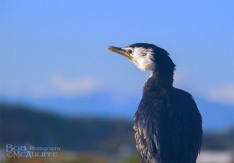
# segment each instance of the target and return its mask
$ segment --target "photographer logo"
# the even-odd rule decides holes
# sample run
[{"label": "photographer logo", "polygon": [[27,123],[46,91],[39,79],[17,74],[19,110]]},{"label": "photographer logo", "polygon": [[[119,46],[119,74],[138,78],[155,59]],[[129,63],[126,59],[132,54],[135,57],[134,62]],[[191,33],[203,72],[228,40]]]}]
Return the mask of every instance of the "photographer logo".
[{"label": "photographer logo", "polygon": [[23,157],[27,158],[38,157],[58,157],[59,152],[61,151],[61,147],[44,147],[26,146],[19,146],[10,144],[6,144],[6,156],[9,158],[17,158]]}]

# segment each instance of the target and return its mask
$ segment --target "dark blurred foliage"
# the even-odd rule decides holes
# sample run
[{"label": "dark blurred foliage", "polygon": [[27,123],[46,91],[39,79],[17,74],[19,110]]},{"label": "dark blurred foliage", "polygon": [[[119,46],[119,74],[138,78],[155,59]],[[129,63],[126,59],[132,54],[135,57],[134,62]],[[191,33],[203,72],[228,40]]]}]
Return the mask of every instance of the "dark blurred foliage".
[{"label": "dark blurred foliage", "polygon": [[130,155],[129,157],[119,162],[120,163],[139,163],[140,161],[140,159],[137,153]]},{"label": "dark blurred foliage", "polygon": [[[139,160],[135,150],[135,143],[132,126],[132,122],[122,119],[110,119],[98,117],[86,117],[72,118],[64,117],[45,112],[40,112],[27,106],[19,105],[10,105],[0,104],[0,147],[5,148],[6,144],[22,145],[29,144],[35,146],[54,146],[61,147],[63,151],[72,151],[78,153],[84,152],[89,154],[85,155],[81,155],[78,159],[74,158],[75,162],[79,162],[76,160],[84,160],[80,162],[91,162],[99,159],[104,163],[106,158],[110,157],[116,153],[120,153],[119,156],[123,158],[121,163],[129,162],[138,162]],[[234,149],[234,127],[229,130],[221,132],[206,132],[205,130],[202,148],[212,150],[227,150]],[[92,152],[92,156],[88,155]],[[96,158],[93,154],[97,154]],[[15,162],[11,160],[10,162]]]},{"label": "dark blurred foliage", "polygon": [[127,144],[131,149],[135,149],[132,125],[131,122],[116,119],[114,120],[103,118],[75,118],[71,119],[44,112],[37,112],[24,106],[15,106],[5,105],[1,104],[0,108],[0,118],[1,122],[0,127],[1,138],[0,143],[1,146],[5,146],[5,144],[13,144],[17,145],[30,144],[36,146],[58,146],[62,148],[62,150],[80,151],[99,152],[105,153],[116,152],[121,144]]},{"label": "dark blurred foliage", "polygon": [[203,148],[207,149],[218,150],[234,150],[234,126],[228,130],[220,132],[221,131],[217,132],[211,131],[213,132],[207,132],[204,134],[203,141]]},{"label": "dark blurred foliage", "polygon": [[[0,162],[1,163],[109,163],[109,162],[105,157],[101,156],[93,155],[89,154],[77,154],[69,155],[71,154],[65,155],[63,153],[62,157],[57,158],[43,157],[28,158],[18,157],[9,159],[9,158],[5,160],[1,161]],[[132,162],[127,162],[130,163]],[[132,163],[134,163],[133,161]]]}]

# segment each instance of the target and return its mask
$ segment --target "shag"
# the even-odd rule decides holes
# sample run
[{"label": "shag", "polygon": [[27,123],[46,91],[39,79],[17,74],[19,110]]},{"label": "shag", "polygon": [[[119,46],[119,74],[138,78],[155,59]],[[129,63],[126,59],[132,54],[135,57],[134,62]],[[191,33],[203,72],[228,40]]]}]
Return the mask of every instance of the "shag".
[{"label": "shag", "polygon": [[136,147],[140,157],[141,163],[195,163],[201,147],[203,134],[202,125],[202,117],[192,96],[187,92],[177,88],[173,87],[173,78],[175,66],[167,51],[159,47],[152,44],[142,43],[136,43],[123,48],[114,47],[112,46],[108,47],[108,50],[118,53],[126,57],[140,69],[144,71],[148,70],[153,72],[145,84],[143,91],[143,96],[135,115],[133,128],[136,141]]}]

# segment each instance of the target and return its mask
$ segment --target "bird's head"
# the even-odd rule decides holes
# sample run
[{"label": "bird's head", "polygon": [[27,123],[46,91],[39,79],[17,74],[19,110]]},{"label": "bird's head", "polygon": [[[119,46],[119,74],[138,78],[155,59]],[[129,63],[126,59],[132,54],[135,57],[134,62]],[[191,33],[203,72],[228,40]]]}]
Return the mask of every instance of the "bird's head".
[{"label": "bird's head", "polygon": [[175,67],[175,65],[169,56],[168,52],[165,50],[152,44],[142,43],[137,43],[122,48],[114,47],[112,46],[108,47],[108,50],[118,53],[124,56],[130,60],[140,69],[144,71],[146,70],[155,71],[166,71],[173,72]]}]

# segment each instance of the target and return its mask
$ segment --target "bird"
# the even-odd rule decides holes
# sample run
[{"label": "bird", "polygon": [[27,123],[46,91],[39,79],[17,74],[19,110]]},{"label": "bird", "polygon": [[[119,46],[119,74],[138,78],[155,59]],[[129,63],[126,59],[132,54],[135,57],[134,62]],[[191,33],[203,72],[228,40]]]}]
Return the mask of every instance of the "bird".
[{"label": "bird", "polygon": [[122,55],[127,58],[141,70],[144,71],[151,71],[152,73],[145,84],[143,89],[142,98],[135,114],[133,128],[136,144],[136,148],[140,158],[140,163],[195,163],[201,149],[203,133],[202,124],[202,117],[192,95],[186,91],[173,87],[173,81],[174,71],[176,66],[165,49],[159,47],[153,44],[143,43],[137,43],[121,48],[109,45],[108,50]]}]

